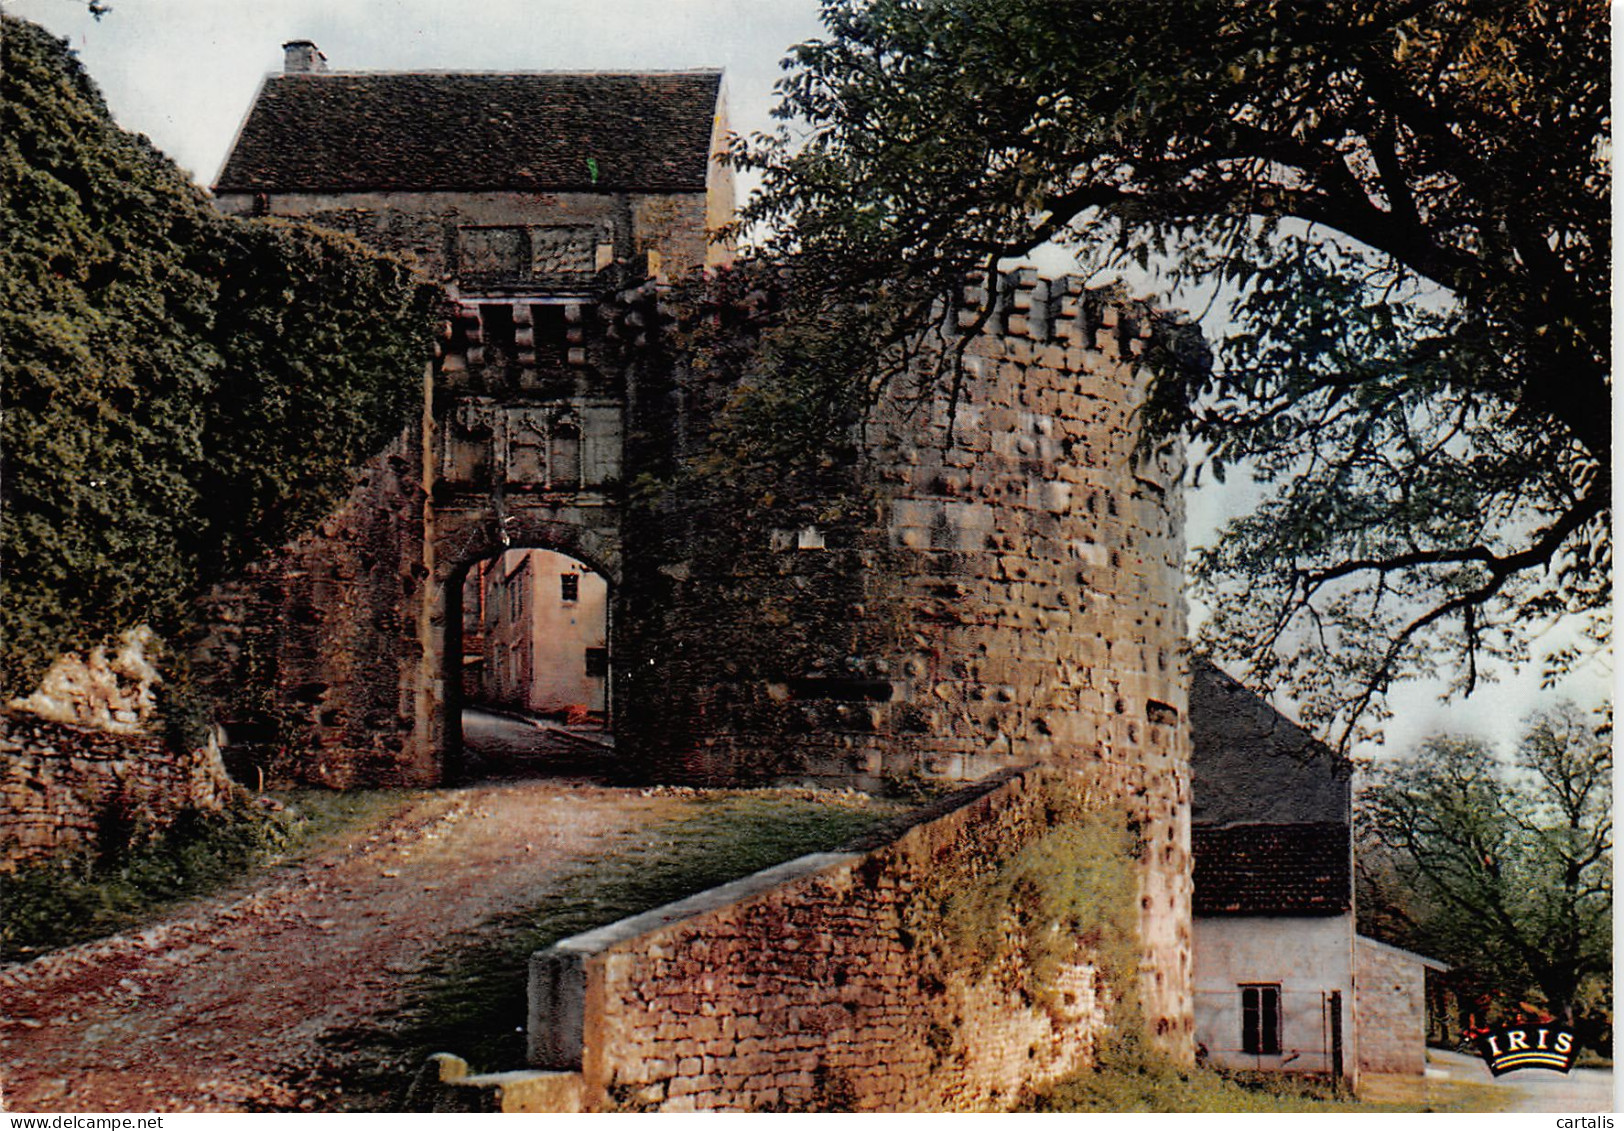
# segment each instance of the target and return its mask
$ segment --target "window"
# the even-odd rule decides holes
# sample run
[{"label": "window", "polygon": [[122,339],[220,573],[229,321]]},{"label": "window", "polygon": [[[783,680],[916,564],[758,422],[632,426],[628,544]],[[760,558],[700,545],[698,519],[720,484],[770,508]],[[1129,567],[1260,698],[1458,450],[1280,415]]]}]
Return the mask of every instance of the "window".
[{"label": "window", "polygon": [[608,652],[606,648],[596,647],[585,648],[585,673],[588,677],[605,678],[608,674]]},{"label": "window", "polygon": [[1259,1055],[1275,1055],[1280,1053],[1280,985],[1248,985],[1240,987],[1242,995],[1242,1048],[1245,1053]]},{"label": "window", "polygon": [[580,574],[561,574],[560,579],[560,590],[561,600],[568,602],[574,602],[579,600],[579,592]]}]

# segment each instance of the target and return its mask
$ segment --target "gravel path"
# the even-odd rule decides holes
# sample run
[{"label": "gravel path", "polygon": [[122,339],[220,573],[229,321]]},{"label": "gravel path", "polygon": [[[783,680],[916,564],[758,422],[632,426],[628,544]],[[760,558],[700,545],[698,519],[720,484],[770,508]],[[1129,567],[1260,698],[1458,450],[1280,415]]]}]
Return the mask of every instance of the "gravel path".
[{"label": "gravel path", "polygon": [[232,893],[193,905],[181,915],[144,930],[89,943],[0,969],[0,1081],[5,1111],[216,1111],[313,1108],[318,1102],[299,1083],[324,1066],[319,1037],[396,1008],[400,988],[432,953],[498,915],[536,901],[563,868],[595,854],[669,804],[637,793],[576,783],[521,781],[418,794],[396,815]]}]

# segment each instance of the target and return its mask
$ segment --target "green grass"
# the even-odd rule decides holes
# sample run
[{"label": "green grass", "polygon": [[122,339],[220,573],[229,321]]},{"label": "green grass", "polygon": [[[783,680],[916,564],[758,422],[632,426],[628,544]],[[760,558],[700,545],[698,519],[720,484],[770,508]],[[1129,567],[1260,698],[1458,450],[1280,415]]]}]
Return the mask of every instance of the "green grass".
[{"label": "green grass", "polygon": [[278,795],[261,803],[241,793],[219,813],[184,811],[168,829],[119,851],[78,854],[0,874],[0,962],[22,961],[55,949],[141,926],[192,899],[223,890],[258,869],[297,859],[344,830],[382,817],[405,802],[405,794],[375,791],[344,794],[310,791]]},{"label": "green grass", "polygon": [[1435,1079],[1411,1075],[1368,1075],[1360,1084],[1361,1110],[1370,1111],[1472,1113],[1499,1112],[1516,1097],[1510,1088],[1479,1082]]},{"label": "green grass", "polygon": [[441,951],[411,992],[409,1003],[382,1026],[352,1029],[333,1038],[329,1046],[348,1067],[320,1082],[335,1107],[390,1110],[400,1102],[407,1083],[430,1053],[447,1050],[467,1059],[473,1071],[500,1071],[524,1066],[527,970],[530,954],[568,936],[645,911],[806,853],[836,848],[898,812],[898,805],[840,797],[818,800],[780,795],[732,793],[683,799],[681,815],[647,826],[621,840],[600,857],[563,876],[546,902],[492,923],[479,944]]},{"label": "green grass", "polygon": [[1277,1113],[1394,1112],[1486,1112],[1499,1110],[1509,1097],[1505,1090],[1486,1085],[1392,1076],[1373,1077],[1362,1084],[1360,1097],[1335,1096],[1326,1081],[1272,1073],[1230,1073],[1207,1068],[1182,1068],[1148,1059],[1139,1065],[1106,1065],[1099,1069],[1087,1069],[1030,1097],[1020,1110],[1042,1112]]}]

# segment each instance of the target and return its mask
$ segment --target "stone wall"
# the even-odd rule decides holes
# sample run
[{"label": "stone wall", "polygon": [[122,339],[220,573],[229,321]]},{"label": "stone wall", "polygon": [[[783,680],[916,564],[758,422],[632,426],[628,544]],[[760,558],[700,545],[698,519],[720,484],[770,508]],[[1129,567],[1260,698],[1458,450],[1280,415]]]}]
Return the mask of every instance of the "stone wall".
[{"label": "stone wall", "polygon": [[[555,267],[560,278],[595,274],[600,246],[608,259],[629,259],[653,251],[659,258],[661,269],[675,278],[693,268],[725,262],[731,255],[723,246],[709,244],[705,227],[716,214],[732,212],[731,172],[723,172],[711,197],[704,193],[352,192],[337,194],[277,193],[258,203],[253,194],[227,193],[217,198],[217,206],[227,214],[287,216],[351,234],[371,247],[403,255],[429,278],[461,282],[463,293],[476,294],[483,290],[477,270],[490,249],[469,244],[468,231],[493,230],[525,231],[532,242],[546,240],[556,254],[537,258]],[[512,286],[515,280],[503,278],[502,286]]]},{"label": "stone wall", "polygon": [[1425,1072],[1426,1026],[1425,966],[1419,957],[1369,938],[1357,937],[1354,946],[1359,1067],[1365,1072],[1421,1075]]},{"label": "stone wall", "polygon": [[[1180,453],[1175,449],[1136,459],[1141,434],[1134,417],[1150,378],[1137,361],[1161,315],[1070,279],[1047,280],[1027,271],[1001,276],[991,319],[968,347],[956,405],[946,378],[928,376],[941,347],[924,349],[909,373],[895,379],[864,439],[854,475],[873,505],[798,529],[749,531],[716,577],[717,563],[673,559],[658,566],[675,584],[658,640],[631,661],[641,678],[671,700],[649,745],[666,744],[658,775],[716,782],[761,779],[883,786],[913,777],[972,781],[1013,765],[1116,765],[1186,789],[1188,752]],[[728,592],[736,624],[689,597],[694,589],[719,583]],[[956,320],[968,324],[983,296],[972,292]]]},{"label": "stone wall", "polygon": [[1002,921],[1007,945],[996,959],[943,928],[948,901],[990,881],[1015,853],[1055,827],[1059,776],[1026,771],[1006,774],[952,796],[865,850],[809,856],[655,911],[562,942],[532,958],[530,1040],[531,1060],[540,1067],[582,1071],[585,1109],[934,1111],[999,1109],[1012,1105],[1023,1091],[1089,1064],[1125,1021],[1100,952],[1082,941],[1044,986],[1023,956],[1023,927],[1013,913]]},{"label": "stone wall", "polygon": [[[974,781],[1018,764],[1082,770],[1121,804],[1149,847],[1143,861],[1149,1014],[1167,1045],[1183,1054],[1189,1046],[1189,776],[1180,453],[1170,449],[1140,460],[1136,415],[1150,378],[1136,360],[1166,317],[1114,294],[1025,271],[1001,276],[985,331],[968,344],[957,405],[945,379],[927,377],[941,355],[924,350],[911,373],[894,380],[860,447],[853,494],[787,529],[745,530],[721,561],[684,559],[680,537],[657,573],[670,580],[659,622],[624,665],[638,682],[623,699],[631,756],[647,758],[657,780],[806,782],[884,790],[916,781]],[[971,293],[953,324],[969,324],[985,295]]]},{"label": "stone wall", "polygon": [[423,725],[419,703],[423,693],[420,611],[426,586],[425,523],[421,428],[412,428],[365,466],[346,500],[315,529],[250,567],[241,578],[217,589],[205,603],[210,628],[193,652],[193,669],[218,706],[217,720],[226,728],[228,767],[245,784],[345,787],[436,784],[443,773],[438,753],[416,740]]},{"label": "stone wall", "polygon": [[214,743],[188,752],[175,752],[157,736],[117,734],[58,723],[19,713],[0,713],[0,870],[12,870],[19,864],[39,862],[55,855],[98,849],[138,831],[160,830],[184,809],[213,810],[222,807],[231,790]]}]

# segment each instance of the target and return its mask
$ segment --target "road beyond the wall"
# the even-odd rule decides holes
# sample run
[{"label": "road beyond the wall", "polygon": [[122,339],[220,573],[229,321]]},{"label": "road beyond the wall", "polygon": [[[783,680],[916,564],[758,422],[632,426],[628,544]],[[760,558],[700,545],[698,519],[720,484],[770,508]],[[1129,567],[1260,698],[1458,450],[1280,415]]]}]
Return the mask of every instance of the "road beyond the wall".
[{"label": "road beyond the wall", "polygon": [[0,969],[0,1109],[14,1112],[216,1111],[317,1108],[326,1104],[306,1090],[324,1067],[322,1037],[398,1007],[404,988],[435,952],[475,936],[494,916],[536,903],[565,869],[609,849],[620,837],[670,808],[671,801],[581,783],[517,781],[420,794],[384,822],[356,830],[295,865],[271,871],[228,894],[199,902],[159,924]]},{"label": "road beyond the wall", "polygon": [[1589,1114],[1617,1111],[1612,1068],[1577,1068],[1567,1074],[1537,1069],[1516,1071],[1497,1078],[1492,1076],[1480,1057],[1429,1048],[1428,1077],[1490,1085],[1511,1091],[1515,1097],[1502,1110],[1520,1113]]}]

